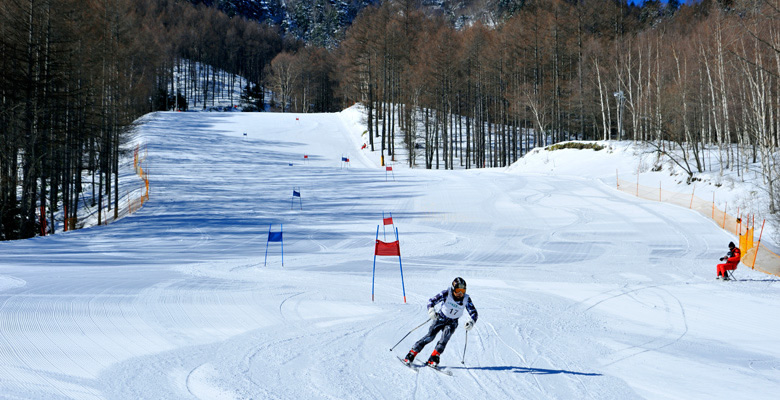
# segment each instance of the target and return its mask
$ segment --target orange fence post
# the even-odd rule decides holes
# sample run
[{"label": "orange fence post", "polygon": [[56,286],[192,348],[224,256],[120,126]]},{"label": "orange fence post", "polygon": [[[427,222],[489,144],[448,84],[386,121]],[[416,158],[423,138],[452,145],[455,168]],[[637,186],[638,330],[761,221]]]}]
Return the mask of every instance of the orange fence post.
[{"label": "orange fence post", "polygon": [[741,223],[742,221],[740,215],[740,209],[738,206],[737,219],[737,224],[736,226],[737,230],[737,234],[738,236],[741,235]]},{"label": "orange fence post", "polygon": [[640,172],[639,167],[638,165],[637,171],[637,175],[636,179],[637,179],[636,193],[636,197],[639,197],[639,178]]},{"label": "orange fence post", "polygon": [[715,193],[713,192],[712,210],[712,217],[711,217],[714,221],[715,216],[714,212],[715,208]]},{"label": "orange fence post", "polygon": [[694,183],[693,187],[689,209],[692,209],[692,205],[694,198],[695,189],[695,185]]},{"label": "orange fence post", "polygon": [[756,247],[756,250],[754,256],[753,265],[751,268],[755,269],[755,265],[757,257],[758,250],[760,249],[760,245],[761,239],[763,232],[765,222],[765,218],[762,223],[762,226],[757,244],[755,247]]}]

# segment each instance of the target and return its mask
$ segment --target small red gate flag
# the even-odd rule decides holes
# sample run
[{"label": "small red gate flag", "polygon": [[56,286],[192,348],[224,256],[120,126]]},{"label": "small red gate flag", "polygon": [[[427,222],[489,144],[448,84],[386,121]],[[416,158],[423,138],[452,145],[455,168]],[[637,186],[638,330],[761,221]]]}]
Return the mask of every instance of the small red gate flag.
[{"label": "small red gate flag", "polygon": [[388,217],[390,218],[384,218],[383,220],[383,224],[386,225],[391,225],[393,224],[393,220],[392,217]]}]

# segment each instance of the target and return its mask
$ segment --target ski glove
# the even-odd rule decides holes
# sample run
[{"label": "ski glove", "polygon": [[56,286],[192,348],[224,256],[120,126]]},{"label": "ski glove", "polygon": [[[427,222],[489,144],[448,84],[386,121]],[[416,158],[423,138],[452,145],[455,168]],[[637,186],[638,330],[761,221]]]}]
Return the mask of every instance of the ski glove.
[{"label": "ski glove", "polygon": [[724,261],[725,257],[721,257],[720,260],[720,261]]},{"label": "ski glove", "polygon": [[429,317],[429,319],[437,319],[437,315],[436,312],[433,307],[429,308],[427,310]]},{"label": "ski glove", "polygon": [[474,324],[474,322],[473,321],[469,321],[464,324],[464,329],[467,331],[471,330],[473,328]]}]

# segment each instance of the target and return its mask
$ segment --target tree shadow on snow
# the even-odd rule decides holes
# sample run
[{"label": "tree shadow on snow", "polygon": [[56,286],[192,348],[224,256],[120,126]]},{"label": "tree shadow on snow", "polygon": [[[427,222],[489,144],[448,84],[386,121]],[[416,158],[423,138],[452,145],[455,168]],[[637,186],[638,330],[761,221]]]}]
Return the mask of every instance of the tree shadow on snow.
[{"label": "tree shadow on snow", "polygon": [[566,374],[582,376],[602,376],[602,374],[596,373],[591,373],[561,370],[533,368],[510,366],[486,366],[484,367],[449,367],[452,369],[478,370],[495,371],[508,371],[516,373],[526,373],[542,375],[562,374]]}]

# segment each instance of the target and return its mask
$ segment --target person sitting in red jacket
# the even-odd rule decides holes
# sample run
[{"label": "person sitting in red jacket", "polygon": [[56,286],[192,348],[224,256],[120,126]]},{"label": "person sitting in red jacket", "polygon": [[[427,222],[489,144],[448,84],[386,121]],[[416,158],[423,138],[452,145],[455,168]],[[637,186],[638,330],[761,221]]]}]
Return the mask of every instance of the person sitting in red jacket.
[{"label": "person sitting in red jacket", "polygon": [[717,279],[729,280],[726,270],[735,270],[741,258],[741,252],[739,248],[737,248],[733,242],[730,242],[728,246],[729,246],[729,251],[725,257],[721,257],[719,261],[726,261],[726,263],[717,265]]}]

